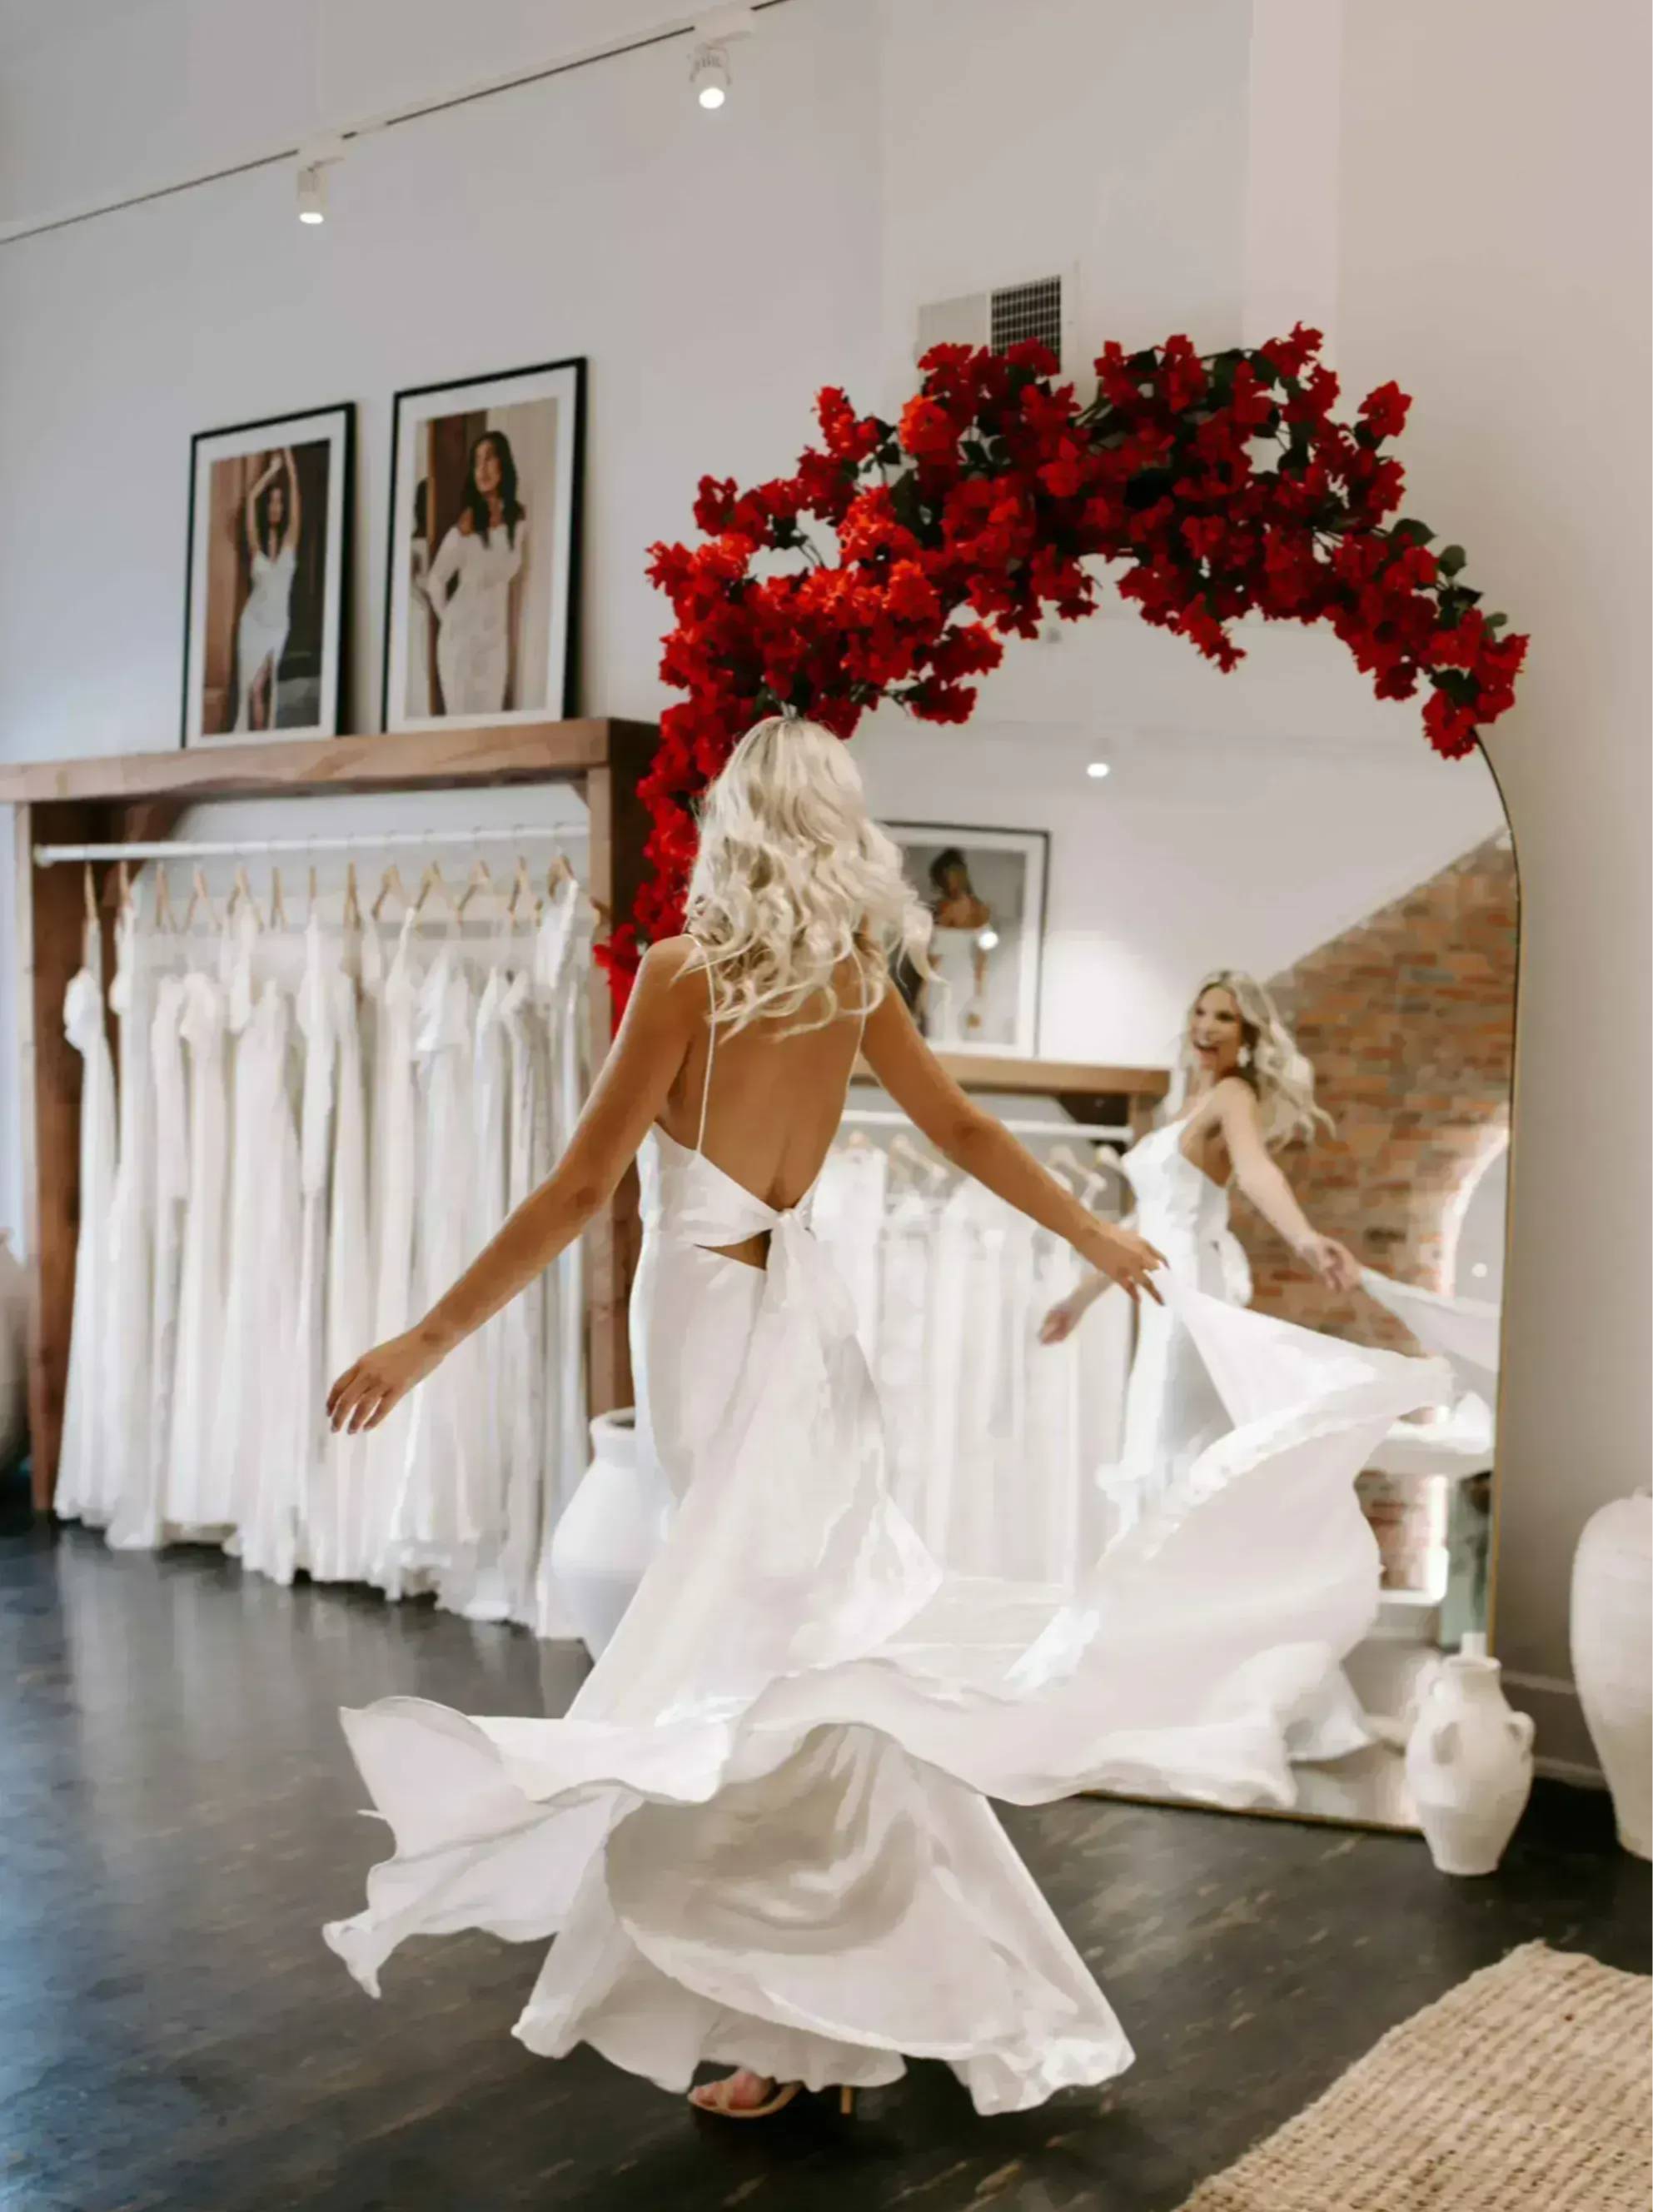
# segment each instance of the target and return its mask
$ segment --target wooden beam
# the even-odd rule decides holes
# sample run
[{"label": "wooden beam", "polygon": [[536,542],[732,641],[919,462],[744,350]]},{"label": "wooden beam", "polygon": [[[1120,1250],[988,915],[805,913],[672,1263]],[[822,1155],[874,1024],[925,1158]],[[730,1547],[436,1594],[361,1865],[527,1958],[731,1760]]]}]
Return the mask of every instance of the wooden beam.
[{"label": "wooden beam", "polygon": [[30,858],[33,842],[105,842],[112,830],[107,810],[85,804],[19,805],[15,823],[16,861],[20,1130],[29,1285],[28,1398],[33,1503],[39,1511],[49,1509],[55,1487],[66,1395],[80,1214],[79,1127],[83,1061],[64,1034],[64,1011],[67,986],[81,963],[84,915],[82,873],[71,868],[36,871]]},{"label": "wooden beam", "polygon": [[[587,1399],[593,1416],[634,1403],[629,1336],[629,1297],[635,1262],[633,1249],[640,1197],[635,1166],[628,1169],[611,1201],[586,1231],[587,1300]],[[597,912],[596,941],[605,943],[612,931],[621,871],[615,837],[616,797],[614,771],[607,764],[592,769],[584,779],[588,816],[587,893]],[[588,985],[589,1049],[593,1073],[605,1059],[612,1037],[611,1001],[606,974],[594,964]]]},{"label": "wooden beam", "polygon": [[120,754],[0,769],[0,803],[87,800],[127,803],[165,797],[184,803],[211,798],[455,787],[539,781],[580,775],[607,761],[613,743],[653,747],[652,726],[593,719],[491,728],[447,728],[409,733],[190,748],[155,754]]}]

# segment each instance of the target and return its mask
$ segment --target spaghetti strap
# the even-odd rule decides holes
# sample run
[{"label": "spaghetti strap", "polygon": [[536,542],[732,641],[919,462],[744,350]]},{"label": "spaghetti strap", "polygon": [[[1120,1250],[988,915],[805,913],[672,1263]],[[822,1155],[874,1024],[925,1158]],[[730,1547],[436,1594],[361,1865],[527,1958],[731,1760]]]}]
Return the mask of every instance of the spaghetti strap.
[{"label": "spaghetti strap", "polygon": [[708,1055],[703,1083],[698,1129],[695,1152],[702,1155],[708,1108],[716,1036],[716,1001],[712,969],[708,960],[706,969],[708,994]]}]

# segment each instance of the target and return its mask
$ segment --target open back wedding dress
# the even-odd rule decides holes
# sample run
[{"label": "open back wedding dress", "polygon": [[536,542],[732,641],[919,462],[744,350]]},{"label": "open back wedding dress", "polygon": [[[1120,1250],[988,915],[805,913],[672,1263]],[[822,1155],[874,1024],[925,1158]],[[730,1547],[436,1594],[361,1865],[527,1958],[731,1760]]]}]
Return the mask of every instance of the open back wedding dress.
[{"label": "open back wedding dress", "polygon": [[[1059,1927],[986,1801],[1047,1802],[1086,1786],[1164,1785],[1233,1805],[1292,1802],[1285,1735],[1298,1706],[1376,1611],[1376,1551],[1352,1497],[1354,1475],[1393,1420],[1446,1395],[1437,1364],[1358,1349],[1179,1288],[1172,1295],[1235,1424],[1072,1591],[943,1573],[890,1497],[880,1408],[856,1334],[854,1304],[809,1227],[810,1200],[781,1211],[760,1200],[703,1151],[714,1034],[695,1150],[656,1127],[641,1152],[645,1237],[631,1304],[639,1447],[672,1515],[669,1535],[566,1719],[471,1718],[420,1699],[393,1698],[343,1716],[350,1745],[396,1850],[370,1875],[367,1910],[325,1932],[365,1988],[405,1937],[479,1928],[513,1941],[556,1939],[515,2033],[535,2052],[560,2057],[581,2040],[664,2088],[683,2090],[703,2061],[818,2086],[890,2082],[912,2055],[950,2063],[984,2113],[1032,2106],[1063,2086],[1103,2082],[1130,2064],[1129,2044],[1085,1963]],[[766,1269],[714,1251],[768,1233]]]}]

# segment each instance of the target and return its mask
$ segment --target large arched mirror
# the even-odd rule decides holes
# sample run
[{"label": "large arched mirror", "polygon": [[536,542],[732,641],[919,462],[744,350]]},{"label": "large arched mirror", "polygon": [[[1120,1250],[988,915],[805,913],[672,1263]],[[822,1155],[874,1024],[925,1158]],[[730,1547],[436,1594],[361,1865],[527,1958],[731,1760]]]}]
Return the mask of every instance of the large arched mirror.
[{"label": "large arched mirror", "polygon": [[[1367,1455],[1356,1489],[1370,1535],[1372,1604],[1365,1631],[1341,1662],[1360,1721],[1330,1756],[1294,1766],[1297,1812],[1384,1826],[1415,1826],[1400,1744],[1433,1659],[1486,1626],[1518,923],[1516,864],[1498,791],[1481,754],[1447,763],[1428,750],[1414,705],[1380,702],[1334,638],[1282,625],[1243,623],[1243,664],[1225,676],[1111,599],[1099,617],[1009,655],[963,728],[927,727],[885,709],[854,739],[877,810],[908,843],[915,885],[936,914],[946,989],[931,1030],[963,1074],[1027,1057],[1025,1088],[994,1084],[993,1103],[1103,1209],[1131,1213],[1133,1151],[1176,1110],[1188,1079],[1189,1014],[1204,977],[1234,970],[1261,985],[1310,1070],[1325,1122],[1274,1156],[1312,1228],[1347,1248],[1365,1273],[1349,1291],[1318,1281],[1238,1187],[1204,1198],[1229,1227],[1224,1294],[1341,1340],[1447,1360],[1450,1403],[1395,1424]],[[1038,1254],[1011,1265],[991,1209],[978,1209],[922,1316],[885,1262],[881,1308],[867,1318],[896,1440],[947,1501],[929,1534],[956,1564],[1060,1576],[1132,1522],[1126,1431],[1165,1420],[1168,1380],[1119,1294],[1098,1300],[1060,1345],[1036,1340],[1062,1279]],[[884,1143],[887,1218],[925,1199],[925,1174],[880,1132],[878,1099],[866,1088],[851,1103],[849,1144]],[[1045,1087],[1038,1064],[1097,1071],[1095,1095]]]}]

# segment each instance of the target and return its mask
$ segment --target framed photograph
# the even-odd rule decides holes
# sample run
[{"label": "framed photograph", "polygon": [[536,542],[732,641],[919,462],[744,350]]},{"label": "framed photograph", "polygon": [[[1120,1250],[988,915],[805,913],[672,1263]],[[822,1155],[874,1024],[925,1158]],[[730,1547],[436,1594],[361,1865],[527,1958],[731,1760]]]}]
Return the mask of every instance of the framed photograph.
[{"label": "framed photograph", "polygon": [[398,393],[394,416],[383,718],[386,731],[416,730],[454,723],[483,727],[573,715],[586,363],[574,360]]},{"label": "framed photograph", "polygon": [[933,981],[903,964],[895,979],[922,1033],[937,1050],[1033,1058],[1037,1052],[1038,1006],[1049,840],[1048,832],[925,824],[884,824],[902,852],[909,880],[933,918],[929,955]]},{"label": "framed photograph", "polygon": [[197,434],[191,441],[182,743],[186,747],[270,738],[327,738],[338,734],[343,708],[343,646],[355,440],[355,407],[343,404]]}]

